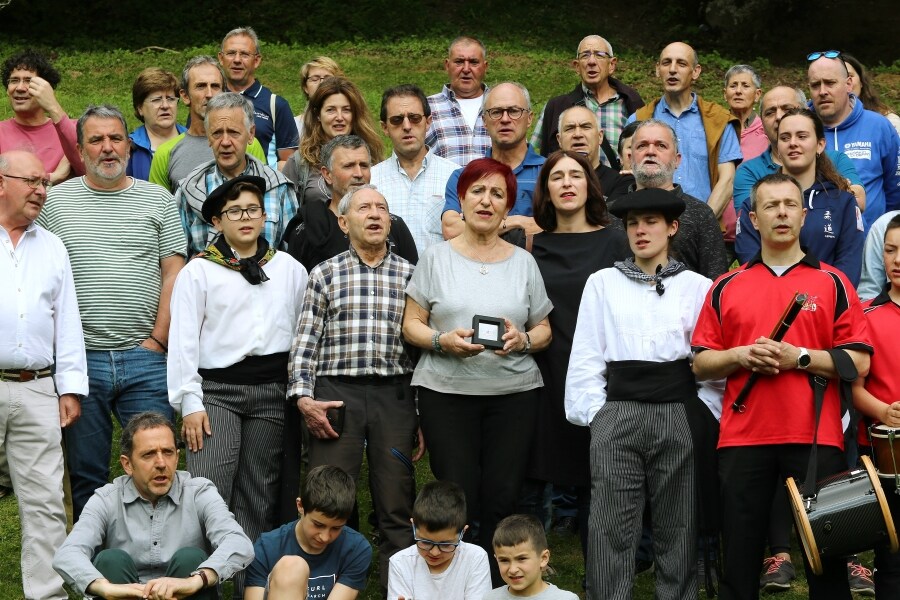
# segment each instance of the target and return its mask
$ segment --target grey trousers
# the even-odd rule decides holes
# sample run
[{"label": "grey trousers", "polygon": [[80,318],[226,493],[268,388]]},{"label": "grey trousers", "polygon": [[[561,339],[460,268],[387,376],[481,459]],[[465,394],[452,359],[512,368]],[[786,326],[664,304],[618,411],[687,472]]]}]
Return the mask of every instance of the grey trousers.
[{"label": "grey trousers", "polygon": [[683,404],[677,403],[656,404],[622,401],[606,402],[591,423],[590,455],[592,482],[587,577],[587,597],[592,600],[630,599],[632,595],[636,551],[640,537],[645,501],[650,501],[656,565],[656,598],[660,600],[696,600],[698,592],[696,546],[696,495],[692,440]]},{"label": "grey trousers", "polygon": [[[188,471],[194,476],[206,477],[212,481],[248,537],[254,542],[262,533],[276,528],[275,516],[278,503],[280,484],[283,428],[286,402],[286,385],[279,383],[244,385],[229,384],[203,380],[204,403],[210,422],[213,436],[205,437],[203,449],[196,453],[187,451],[186,462]],[[235,576],[235,599],[243,598],[244,571]]]},{"label": "grey trousers", "polygon": [[412,506],[415,495],[415,480],[411,459],[418,422],[413,394],[410,385],[411,376],[387,379],[383,383],[364,383],[350,382],[350,378],[318,377],[314,396],[319,400],[340,400],[345,402],[346,410],[343,431],[339,439],[320,439],[310,435],[309,464],[310,469],[326,464],[337,466],[345,470],[355,481],[359,477],[364,449],[367,456],[370,482],[378,525],[383,534],[379,550],[380,582],[386,588],[389,569],[389,559],[396,552],[413,544],[412,528],[410,522]]}]

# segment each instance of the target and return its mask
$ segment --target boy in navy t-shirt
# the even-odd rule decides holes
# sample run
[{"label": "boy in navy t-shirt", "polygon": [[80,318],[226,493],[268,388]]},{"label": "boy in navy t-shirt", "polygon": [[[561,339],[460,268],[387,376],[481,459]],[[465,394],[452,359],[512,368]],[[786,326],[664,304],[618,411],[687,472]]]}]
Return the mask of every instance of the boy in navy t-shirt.
[{"label": "boy in navy t-shirt", "polygon": [[371,547],[362,535],[345,525],[351,513],[356,497],[355,482],[342,470],[335,466],[324,465],[310,470],[297,503],[300,519],[261,535],[254,545],[255,559],[247,570],[245,600],[325,600],[353,600],[364,590],[372,553]]}]

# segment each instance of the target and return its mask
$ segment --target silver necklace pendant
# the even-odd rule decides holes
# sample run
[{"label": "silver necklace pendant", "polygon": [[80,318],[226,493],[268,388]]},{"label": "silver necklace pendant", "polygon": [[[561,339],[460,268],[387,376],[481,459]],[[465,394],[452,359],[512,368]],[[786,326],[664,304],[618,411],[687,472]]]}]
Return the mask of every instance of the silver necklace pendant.
[{"label": "silver necklace pendant", "polygon": [[484,263],[483,262],[480,268],[479,271],[482,275],[484,275],[488,274],[488,269]]}]

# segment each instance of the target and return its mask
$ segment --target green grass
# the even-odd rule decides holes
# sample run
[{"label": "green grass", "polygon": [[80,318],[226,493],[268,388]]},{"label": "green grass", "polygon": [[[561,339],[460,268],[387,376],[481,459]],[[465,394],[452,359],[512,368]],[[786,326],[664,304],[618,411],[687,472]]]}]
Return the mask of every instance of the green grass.
[{"label": "green grass", "polygon": [[[301,112],[305,103],[299,87],[299,69],[303,61],[323,53],[335,58],[362,90],[373,113],[377,116],[382,89],[399,83],[410,82],[420,85],[427,94],[436,92],[445,81],[442,63],[448,39],[441,37],[409,37],[403,41],[388,43],[360,41],[336,42],[320,46],[270,44],[263,47],[263,62],[258,72],[261,81],[289,100],[296,114]],[[216,46],[209,45],[163,51],[134,52],[126,50],[60,51],[55,63],[64,78],[56,94],[71,116],[76,117],[90,103],[110,102],[122,108],[131,129],[139,124],[131,110],[130,88],[135,76],[146,66],[161,66],[178,74],[187,59],[198,54],[215,54]],[[537,113],[549,97],[570,91],[577,80],[570,68],[570,52],[537,47],[528,41],[520,43],[502,42],[490,45],[487,83],[509,80],[519,81],[530,89]],[[721,102],[722,76],[731,63],[748,62],[761,70],[764,86],[783,84],[804,86],[805,64],[794,68],[776,67],[762,59],[724,57],[716,53],[701,53],[701,62],[705,67],[696,90],[707,98]],[[0,499],[0,598],[14,600],[22,597],[19,568],[20,534],[15,498]],[[660,85],[653,75],[656,56],[616,48],[620,53],[617,76],[638,89],[646,100],[660,95]],[[552,563],[558,574],[552,581],[562,588],[580,592],[583,567],[576,540],[551,535]],[[900,78],[895,67],[876,68],[876,84],[885,100],[894,106],[900,105]],[[636,582],[636,598],[652,598],[653,577],[645,573]],[[786,600],[796,600],[807,597],[802,575],[794,591],[780,596]],[[427,464],[422,461],[417,468],[417,477],[422,484],[431,477]],[[6,57],[19,48],[0,39],[0,56]],[[371,579],[365,598],[378,598],[376,577]],[[0,101],[0,120],[12,117],[8,103]],[[364,515],[368,510],[367,485],[361,484]],[[179,113],[182,123],[188,112],[182,105]]]}]

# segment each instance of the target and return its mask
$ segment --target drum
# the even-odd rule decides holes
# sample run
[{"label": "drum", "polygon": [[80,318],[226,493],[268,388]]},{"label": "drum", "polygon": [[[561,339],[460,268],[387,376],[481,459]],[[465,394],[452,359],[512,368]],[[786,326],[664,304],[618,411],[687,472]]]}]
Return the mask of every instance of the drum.
[{"label": "drum", "polygon": [[880,477],[893,479],[900,474],[900,441],[900,429],[878,424],[870,427],[869,433],[873,451],[874,464]]},{"label": "drum", "polygon": [[815,574],[821,575],[823,571],[822,558],[836,558],[868,550],[883,542],[889,542],[891,552],[898,551],[898,538],[882,487],[871,461],[867,456],[861,456],[862,468],[840,473],[818,483],[819,490],[816,496],[809,500],[805,500],[794,478],[788,478],[786,483],[794,517],[806,556]]}]

